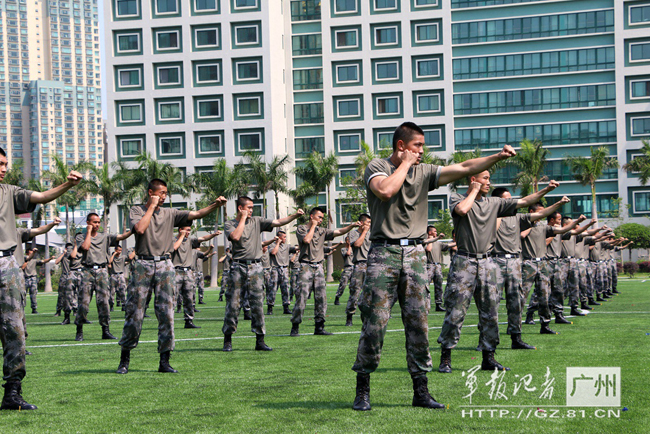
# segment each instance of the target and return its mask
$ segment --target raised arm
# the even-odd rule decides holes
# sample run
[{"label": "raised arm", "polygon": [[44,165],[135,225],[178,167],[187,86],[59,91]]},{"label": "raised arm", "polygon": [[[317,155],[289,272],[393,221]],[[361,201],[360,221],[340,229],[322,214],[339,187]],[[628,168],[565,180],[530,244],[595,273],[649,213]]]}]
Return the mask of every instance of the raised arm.
[{"label": "raised arm", "polygon": [[516,153],[512,147],[506,144],[500,152],[492,155],[468,160],[464,162],[443,167],[441,169],[440,177],[438,183],[440,185],[444,185],[458,180],[487,170],[498,162],[516,155]]},{"label": "raised arm", "polygon": [[353,229],[361,226],[363,224],[360,222],[355,222],[343,228],[340,228],[333,231],[334,232],[334,236],[337,237],[346,234],[352,230]]},{"label": "raised arm", "polygon": [[179,231],[179,235],[176,241],[174,242],[173,247],[174,251],[178,250],[182,244],[184,239],[185,239],[185,235],[186,235],[184,231],[180,232]]},{"label": "raised arm", "polygon": [[201,209],[197,211],[190,211],[188,218],[190,221],[202,219],[204,217],[215,211],[218,208],[226,204],[227,200],[225,197],[221,196],[211,204],[206,207]]},{"label": "raised arm", "polygon": [[117,240],[118,241],[122,241],[128,238],[132,235],[132,231],[130,230],[122,234],[116,236]]},{"label": "raised arm", "polygon": [[455,206],[453,212],[460,216],[465,216],[471,209],[474,204],[476,198],[480,191],[481,184],[477,182],[471,182],[469,187],[467,193],[466,197]]},{"label": "raised arm", "polygon": [[568,197],[564,196],[562,199],[554,204],[539,211],[538,212],[530,213],[530,220],[533,222],[545,218],[549,216],[563,205],[570,202],[570,200]]},{"label": "raised arm", "polygon": [[304,212],[302,209],[298,209],[297,212],[289,216],[287,216],[283,218],[273,220],[272,225],[274,227],[279,227],[284,226],[293,221],[304,214]]},{"label": "raised arm", "polygon": [[575,228],[578,224],[587,219],[586,218],[583,214],[577,219],[572,221],[571,223],[560,228],[553,228],[553,232],[557,235],[558,234],[563,234],[570,231]]},{"label": "raised arm", "polygon": [[202,243],[203,242],[208,241],[221,234],[222,232],[218,230],[213,233],[205,235],[206,236],[200,237],[199,236],[198,241]]},{"label": "raised arm", "polygon": [[73,249],[71,253],[71,258],[76,259],[78,251],[78,248],[76,243],[75,241]]},{"label": "raised arm", "polygon": [[273,240],[277,243],[276,244],[269,254],[274,255],[275,255],[278,253],[280,246],[279,238],[277,236],[273,238],[275,239]]},{"label": "raised arm", "polygon": [[551,180],[548,185],[548,186],[541,190],[537,192],[523,198],[517,200],[517,207],[520,208],[528,207],[540,201],[542,197],[559,186],[559,183],[553,180]]},{"label": "raised arm", "polygon": [[574,235],[578,235],[582,233],[588,229],[588,228],[596,223],[596,220],[594,219],[593,218],[590,222],[585,225],[575,229],[571,231],[571,234]]},{"label": "raised arm", "polygon": [[277,240],[274,238],[271,239],[263,242],[262,243],[262,247],[265,247],[270,245]]},{"label": "raised arm", "polygon": [[60,218],[56,217],[55,216],[52,222],[48,224],[35,229],[31,229],[30,232],[30,237],[33,238],[39,235],[45,234],[55,227],[59,225],[61,222]]},{"label": "raised arm", "polygon": [[71,171],[67,178],[67,182],[48,190],[44,192],[33,192],[30,198],[30,203],[41,204],[47,203],[52,201],[56,199],[62,195],[74,186],[76,186],[84,178],[79,172],[75,171]]},{"label": "raised arm", "polygon": [[354,247],[360,248],[363,244],[365,241],[367,235],[370,228],[370,224],[362,224],[361,229],[362,227],[362,231],[357,240],[353,243]]},{"label": "raised arm", "polygon": [[383,202],[389,201],[401,188],[410,168],[417,162],[419,155],[411,150],[407,149],[397,154],[400,161],[400,163],[396,170],[390,176],[380,175],[374,177],[369,181],[368,185],[372,192]]},{"label": "raised arm", "polygon": [[59,255],[55,261],[55,265],[59,264],[63,259],[65,255],[65,251],[60,255]]},{"label": "raised arm", "polygon": [[160,197],[154,195],[150,197],[150,202],[149,206],[147,210],[140,220],[134,225],[133,229],[138,235],[143,235],[147,229],[149,225],[154,212],[160,200]]},{"label": "raised arm", "polygon": [[112,266],[112,264],[114,260],[116,253],[117,252],[113,252],[109,259],[108,265],[111,266]]},{"label": "raised arm", "polygon": [[92,240],[92,233],[91,235],[92,230],[92,226],[88,224],[84,241],[82,242],[81,247],[80,245],[81,250],[87,251],[90,249]]}]

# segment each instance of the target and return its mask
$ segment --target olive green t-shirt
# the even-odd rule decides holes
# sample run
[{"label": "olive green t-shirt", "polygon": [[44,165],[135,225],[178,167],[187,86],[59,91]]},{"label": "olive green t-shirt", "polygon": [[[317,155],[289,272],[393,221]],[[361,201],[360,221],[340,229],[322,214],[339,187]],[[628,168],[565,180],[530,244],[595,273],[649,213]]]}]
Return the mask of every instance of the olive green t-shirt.
[{"label": "olive green t-shirt", "polygon": [[353,263],[356,263],[360,261],[367,261],[369,251],[371,244],[369,237],[369,232],[366,233],[363,243],[360,247],[355,247],[354,244],[361,236],[361,232],[358,230],[353,230],[348,234],[349,240],[353,253]]},{"label": "olive green t-shirt", "polygon": [[525,259],[540,258],[545,258],[547,253],[546,238],[555,236],[553,227],[549,226],[544,222],[538,222],[532,223],[521,223],[521,230],[524,231],[531,228],[529,233],[522,241],[522,257]]},{"label": "olive green t-shirt", "polygon": [[546,254],[547,259],[556,259],[560,258],[561,254],[562,246],[562,233],[554,236],[552,241],[547,247],[547,256]]},{"label": "olive green t-shirt", "polygon": [[442,251],[448,251],[449,247],[447,243],[439,242],[441,241],[437,241],[431,244],[433,244],[431,251],[427,251],[427,263],[434,263],[438,264],[442,263]]},{"label": "olive green t-shirt", "polygon": [[277,254],[272,254],[272,253],[276,246],[277,242],[269,246],[269,252],[271,252],[271,265],[275,267],[280,266],[288,266],[290,258],[290,247],[285,243],[280,243]]},{"label": "olive green t-shirt", "polygon": [[312,238],[311,243],[307,244],[303,242],[304,237],[308,234],[310,228],[306,225],[302,225],[297,227],[296,233],[299,243],[300,252],[299,257],[299,261],[306,262],[319,262],[324,260],[324,245],[325,241],[329,241],[334,239],[334,231],[320,227],[316,227]]},{"label": "olive green t-shirt", "polygon": [[113,260],[111,264],[111,270],[112,274],[123,273],[124,273],[125,265],[125,260],[126,256],[123,252],[118,256],[118,255],[114,256]]},{"label": "olive green t-shirt", "polygon": [[160,208],[153,213],[150,223],[144,234],[140,235],[134,229],[135,225],[140,221],[147,211],[146,205],[136,205],[131,208],[130,213],[130,226],[133,231],[135,238],[135,247],[136,255],[141,256],[162,256],[173,252],[174,235],[173,231],[174,227],[190,226],[189,211],[183,211],[173,208]]},{"label": "olive green t-shirt", "polygon": [[194,263],[193,270],[197,272],[202,273],[203,271],[203,265],[204,259],[207,255],[203,252],[199,250],[195,249],[193,249],[193,253]]},{"label": "olive green t-shirt", "polygon": [[68,275],[70,271],[71,255],[72,248],[68,248],[63,255],[64,255],[61,261],[60,262],[62,271],[62,275]]},{"label": "olive green t-shirt", "polygon": [[593,241],[585,244],[589,245],[593,245],[594,246],[589,252],[589,257],[590,261],[600,261],[601,259],[601,244],[603,244],[599,241]]},{"label": "olive green t-shirt", "polygon": [[350,251],[345,247],[341,249],[341,253],[344,263],[344,267],[353,266],[353,259],[352,248],[349,249]]},{"label": "olive green t-shirt", "polygon": [[372,218],[370,240],[375,241],[389,239],[425,239],[428,220],[428,192],[439,187],[438,182],[442,170],[440,166],[425,164],[414,165],[410,168],[402,186],[396,194],[389,200],[384,202],[373,193],[369,185],[371,180],[377,176],[390,176],[397,170],[396,166],[388,159],[373,159],[368,165],[365,171],[364,180],[367,190],[368,207]]},{"label": "olive green t-shirt", "polygon": [[564,234],[563,233],[562,238],[561,257],[564,258],[572,257],[576,257],[576,235],[571,234],[571,232],[568,232]]},{"label": "olive green t-shirt", "polygon": [[223,262],[223,270],[225,271],[229,271],[232,260],[232,254],[227,252],[226,257]]},{"label": "olive green t-shirt", "polygon": [[456,242],[459,251],[475,254],[489,253],[492,249],[496,239],[496,223],[498,217],[514,216],[517,211],[517,199],[506,199],[495,197],[483,197],[479,200],[475,200],[467,215],[461,216],[454,212],[457,205],[468,196],[455,193],[450,196],[449,208],[452,215],[454,225]]},{"label": "olive green t-shirt", "polygon": [[16,186],[5,184],[0,184],[0,250],[11,250],[16,248],[18,238],[16,230],[16,214],[21,214],[35,211],[36,205],[29,202],[33,192]]},{"label": "olive green t-shirt", "polygon": [[108,248],[117,246],[118,244],[117,236],[103,232],[99,232],[93,237],[91,237],[91,244],[89,250],[86,251],[80,248],[86,237],[87,229],[82,232],[77,234],[75,238],[77,245],[77,254],[82,256],[82,264],[86,266],[99,265],[107,264],[110,257]]},{"label": "olive green t-shirt", "polygon": [[26,228],[17,228],[17,243],[16,247],[14,251],[14,256],[19,266],[23,266],[25,257],[24,256],[23,244],[29,241],[33,238],[30,236],[31,230]]},{"label": "olive green t-shirt", "polygon": [[501,218],[501,220],[496,233],[496,239],[493,252],[500,255],[507,254],[518,255],[522,252],[521,237],[521,227],[522,221],[529,226],[531,222],[530,218],[531,214],[527,213],[519,213],[515,215]]},{"label": "olive green t-shirt", "polygon": [[263,251],[261,259],[261,261],[263,269],[270,269],[271,267],[270,250],[269,252],[268,246],[266,252]]},{"label": "olive green t-shirt", "polygon": [[224,224],[226,236],[232,243],[231,250],[233,260],[258,260],[262,258],[261,232],[268,232],[273,231],[272,220],[254,216],[246,219],[244,229],[239,241],[235,242],[230,239],[230,235],[235,231],[239,224],[239,221],[235,219],[228,221]]},{"label": "olive green t-shirt", "polygon": [[[184,237],[179,248],[172,252],[172,262],[175,267],[187,267],[191,268],[194,264],[194,257],[192,252],[194,248],[199,247],[201,243],[196,237]],[[174,243],[179,239],[177,237]]]},{"label": "olive green t-shirt", "polygon": [[37,274],[37,265],[43,265],[43,262],[39,260],[39,254],[35,253],[31,260],[28,261],[24,271],[25,276],[28,277],[36,276]]}]

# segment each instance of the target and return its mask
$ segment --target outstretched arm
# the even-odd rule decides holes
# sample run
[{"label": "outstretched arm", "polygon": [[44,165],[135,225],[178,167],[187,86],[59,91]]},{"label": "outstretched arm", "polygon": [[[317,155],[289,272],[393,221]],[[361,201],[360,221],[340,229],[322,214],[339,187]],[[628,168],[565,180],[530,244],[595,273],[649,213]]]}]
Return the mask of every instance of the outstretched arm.
[{"label": "outstretched arm", "polygon": [[30,237],[33,238],[39,235],[45,234],[55,227],[59,225],[61,221],[58,217],[54,217],[53,221],[52,222],[48,224],[35,229],[31,229],[30,232]]},{"label": "outstretched arm", "polygon": [[128,238],[132,235],[132,231],[130,230],[122,234],[118,235],[117,236],[117,241],[122,241]]},{"label": "outstretched arm", "polygon": [[528,207],[540,201],[542,197],[559,186],[559,183],[553,180],[551,180],[548,185],[548,186],[541,190],[537,192],[523,198],[517,200],[517,207],[520,208]]},{"label": "outstretched arm", "polygon": [[438,183],[440,185],[444,185],[458,180],[487,170],[498,162],[516,155],[516,153],[512,147],[506,144],[500,152],[492,155],[468,160],[464,162],[443,167],[441,169],[440,177]]},{"label": "outstretched arm", "polygon": [[218,230],[218,231],[213,232],[215,233],[208,234],[202,237],[199,237],[198,240],[199,242],[203,242],[208,241],[221,234],[222,232]]},{"label": "outstretched arm", "polygon": [[570,200],[568,197],[564,196],[561,200],[550,206],[545,208],[538,212],[532,213],[531,212],[530,217],[531,223],[535,221],[540,220],[549,216],[563,205],[570,202]]},{"label": "outstretched arm", "polygon": [[84,178],[79,172],[75,171],[71,171],[67,178],[67,182],[60,185],[44,192],[33,192],[30,198],[30,203],[41,204],[47,203],[52,201],[56,199],[62,195],[74,186],[76,186]]},{"label": "outstretched arm", "polygon": [[592,219],[589,223],[585,225],[571,231],[572,236],[573,235],[577,235],[582,233],[588,229],[588,228],[596,223],[596,219]]},{"label": "outstretched arm", "polygon": [[335,237],[343,235],[349,232],[353,229],[361,226],[363,224],[360,222],[355,222],[343,228],[340,228],[333,231]]},{"label": "outstretched arm", "polygon": [[218,208],[226,204],[227,200],[225,197],[221,196],[211,204],[206,207],[201,209],[197,211],[190,211],[188,218],[190,221],[202,219],[204,217],[215,211]]},{"label": "outstretched arm", "polygon": [[273,220],[272,225],[273,227],[277,227],[284,226],[293,221],[304,214],[304,212],[302,209],[298,209],[297,212],[292,215],[282,218]]},{"label": "outstretched arm", "polygon": [[460,216],[465,216],[471,209],[479,192],[480,192],[481,184],[477,182],[471,182],[469,187],[467,193],[466,197],[455,206],[453,210],[454,213]]}]

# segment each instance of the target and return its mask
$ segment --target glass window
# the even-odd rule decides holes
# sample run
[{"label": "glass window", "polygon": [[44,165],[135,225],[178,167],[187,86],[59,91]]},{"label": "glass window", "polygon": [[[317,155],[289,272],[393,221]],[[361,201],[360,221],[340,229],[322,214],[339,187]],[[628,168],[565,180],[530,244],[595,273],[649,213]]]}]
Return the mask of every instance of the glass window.
[{"label": "glass window", "polygon": [[335,0],[334,9],[335,13],[346,13],[357,12],[357,0]]},{"label": "glass window", "polygon": [[162,120],[178,120],[182,119],[181,110],[181,102],[160,102],[159,105],[159,118]]},{"label": "glass window", "polygon": [[343,187],[351,185],[351,181],[353,181],[357,176],[356,169],[352,168],[350,169],[339,169],[338,184],[341,187]]},{"label": "glass window", "polygon": [[377,134],[377,149],[388,149],[392,147],[393,132],[380,132],[378,133]]},{"label": "glass window", "polygon": [[352,100],[340,100],[337,102],[338,110],[338,117],[355,117],[360,115],[360,106],[359,108],[360,102],[356,98]]},{"label": "glass window", "polygon": [[259,0],[235,0],[235,9],[256,8],[257,6],[257,1]]},{"label": "glass window", "polygon": [[157,67],[158,77],[158,85],[171,85],[180,84],[180,66],[173,66],[169,67]]},{"label": "glass window", "polygon": [[318,89],[322,89],[323,85],[322,68],[316,68],[318,69],[313,69],[293,70],[293,90]]},{"label": "glass window", "polygon": [[415,2],[415,6],[417,7],[426,6],[434,6],[438,4],[438,0],[416,0]]},{"label": "glass window", "polygon": [[299,124],[308,124],[323,123],[324,121],[323,103],[307,103],[303,104],[294,104],[294,123]]},{"label": "glass window", "polygon": [[630,61],[637,61],[650,60],[650,43],[638,43],[634,44],[630,44]]},{"label": "glass window", "polygon": [[424,95],[417,95],[417,106],[418,112],[424,113],[431,112],[440,112],[440,96],[436,94],[426,94]]},{"label": "glass window", "polygon": [[157,50],[162,50],[179,49],[179,31],[171,31],[169,32],[157,32],[156,36]]},{"label": "glass window", "polygon": [[320,153],[324,155],[324,151],[325,147],[323,137],[310,137],[306,138],[295,138],[295,158],[305,158],[314,152]]},{"label": "glass window", "polygon": [[239,97],[237,100],[237,104],[238,116],[259,116],[261,113],[261,97]]},{"label": "glass window", "polygon": [[198,11],[212,11],[217,10],[217,6],[216,1],[218,0],[194,0],[195,2],[195,10]]},{"label": "glass window", "polygon": [[129,16],[136,16],[139,14],[138,7],[138,0],[116,0],[116,16],[120,17]]},{"label": "glass window", "polygon": [[177,0],[156,0],[156,14],[179,13],[178,7]]},{"label": "glass window", "polygon": [[339,134],[338,137],[338,143],[339,151],[342,152],[356,151],[360,150],[360,134]]},{"label": "glass window", "polygon": [[632,131],[631,135],[634,136],[650,135],[650,117],[640,117],[631,119],[632,127]]},{"label": "glass window", "polygon": [[198,117],[202,119],[203,118],[220,118],[220,100],[216,99],[214,100],[202,100],[198,101]]},{"label": "glass window", "polygon": [[441,130],[437,129],[430,130],[424,129],[424,133],[425,143],[427,147],[432,148],[442,147]]},{"label": "glass window", "polygon": [[182,137],[160,137],[159,140],[159,147],[161,155],[182,155],[183,151],[182,146]]},{"label": "glass window", "polygon": [[392,80],[399,79],[399,66],[398,62],[394,61],[395,62],[377,62],[375,65],[376,79],[377,81],[386,80]]},{"label": "glass window", "polygon": [[214,28],[215,29],[195,29],[195,43],[197,47],[218,47],[218,29]]},{"label": "glass window", "polygon": [[633,191],[634,201],[634,212],[650,212],[650,192],[644,191]]},{"label": "glass window", "polygon": [[241,26],[235,28],[235,41],[237,45],[241,45],[258,44],[258,26],[254,25],[252,26]]},{"label": "glass window", "polygon": [[630,24],[635,24],[650,23],[650,5],[645,5],[641,6],[631,6],[629,9],[629,20]]},{"label": "glass window", "polygon": [[349,30],[345,31],[335,31],[336,39],[336,48],[350,48],[358,46],[357,30]]},{"label": "glass window", "polygon": [[217,135],[199,135],[198,137],[199,153],[221,153],[221,135],[215,134]]},{"label": "glass window", "polygon": [[645,98],[650,97],[650,78],[645,80],[636,80],[630,82],[631,94],[631,98]]},{"label": "glass window", "polygon": [[118,74],[119,80],[119,87],[137,87],[141,85],[140,73],[140,69],[122,69],[124,70],[119,70]]},{"label": "glass window", "polygon": [[415,26],[416,34],[415,38],[416,42],[425,42],[438,41],[439,37],[438,36],[438,24],[433,23],[431,24],[421,24]]},{"label": "glass window", "polygon": [[140,51],[140,39],[139,34],[123,34],[117,36],[118,42],[118,52],[125,52]]},{"label": "glass window", "polygon": [[291,0],[291,11],[292,21],[298,21],[321,20],[321,0]]},{"label": "glass window", "polygon": [[124,123],[131,122],[142,122],[142,104],[122,104],[119,109],[120,117],[120,122]]},{"label": "glass window", "polygon": [[240,151],[262,151],[261,133],[240,133],[237,135],[238,139],[238,146]]},{"label": "glass window", "polygon": [[201,83],[210,82],[219,82],[220,78],[220,64],[200,64],[196,66],[197,82]]},{"label": "glass window", "polygon": [[376,97],[376,103],[377,115],[390,115],[399,114],[399,97]]},{"label": "glass window", "polygon": [[381,28],[375,28],[375,45],[388,45],[397,44],[397,27],[383,27]]},{"label": "glass window", "polygon": [[236,65],[237,81],[253,80],[257,80],[260,78],[259,71],[259,61],[255,61],[251,62],[237,62]]},{"label": "glass window", "polygon": [[351,64],[349,65],[336,65],[336,79],[337,83],[342,83],[359,82],[359,64]]},{"label": "glass window", "polygon": [[437,77],[440,75],[439,68],[439,59],[420,59],[416,61],[416,78],[433,77]]},{"label": "glass window", "polygon": [[292,52],[293,56],[308,55],[322,54],[322,38],[321,34],[313,34],[309,35],[300,35],[292,36]]},{"label": "glass window", "polygon": [[139,155],[142,151],[142,139],[120,139],[121,149],[121,155],[124,157]]},{"label": "glass window", "polygon": [[375,4],[375,9],[379,10],[382,9],[397,9],[397,0],[374,0]]}]

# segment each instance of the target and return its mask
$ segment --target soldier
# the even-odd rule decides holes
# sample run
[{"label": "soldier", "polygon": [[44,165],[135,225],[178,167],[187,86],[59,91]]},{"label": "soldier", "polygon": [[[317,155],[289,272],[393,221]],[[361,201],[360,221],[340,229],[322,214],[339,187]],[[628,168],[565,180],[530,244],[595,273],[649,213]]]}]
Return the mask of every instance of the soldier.
[{"label": "soldier", "polygon": [[[270,287],[271,269],[271,263],[270,252],[268,247],[273,241],[273,239],[262,242],[262,251],[261,264],[262,264],[264,280],[263,297],[266,298]],[[271,305],[271,301],[267,299],[267,305]],[[272,307],[270,310],[272,315]],[[267,310],[267,316],[269,313]]]},{"label": "soldier", "polygon": [[[44,204],[54,200],[80,182],[82,175],[75,171],[71,171],[65,183],[44,192],[35,192],[11,185],[0,184],[0,268],[1,272],[0,285],[0,320],[2,324],[3,367],[4,393],[0,409],[15,410],[35,410],[36,406],[28,403],[21,397],[22,389],[21,383],[26,374],[25,363],[25,333],[23,324],[24,316],[23,304],[25,283],[24,278],[14,255],[18,242],[15,220],[17,214],[34,212],[36,204]],[[0,149],[0,183],[5,177],[9,168],[5,150]]]},{"label": "soldier", "polygon": [[63,253],[55,260],[55,264],[61,264],[61,272],[58,290],[58,295],[57,308],[63,310],[64,314],[64,319],[61,325],[65,325],[70,324],[70,315],[72,308],[68,301],[68,292],[70,289],[69,275],[70,276],[70,258],[73,246],[73,243],[66,243]]},{"label": "soldier", "polygon": [[362,289],[366,274],[368,253],[371,245],[369,234],[371,223],[371,218],[368,214],[364,213],[358,217],[361,225],[357,230],[349,233],[346,239],[352,248],[353,264],[354,264],[350,282],[350,293],[346,309],[346,322],[345,326],[353,326],[352,320],[357,307],[358,297]]},{"label": "soldier", "polygon": [[229,282],[230,275],[229,274],[230,267],[232,260],[231,248],[227,247],[225,250],[225,254],[220,258],[219,258],[218,262],[223,264],[221,287],[219,295],[218,302],[223,301],[223,295],[227,290]]},{"label": "soldier", "polygon": [[291,216],[273,220],[253,216],[253,201],[248,197],[242,196],[236,200],[237,212],[236,219],[228,221],[224,225],[227,237],[232,244],[233,261],[230,270],[230,282],[226,295],[226,309],[223,328],[224,338],[224,344],[223,351],[232,352],[232,334],[236,332],[242,296],[246,287],[249,294],[249,300],[252,316],[251,331],[256,334],[256,343],[255,350],[262,351],[272,351],[264,342],[265,328],[263,305],[264,278],[261,263],[262,251],[260,238],[262,232],[270,232],[273,228],[283,226],[296,219],[305,213],[300,209]]},{"label": "soldier", "polygon": [[30,305],[31,303],[32,314],[38,314],[37,307],[38,281],[37,270],[36,266],[42,266],[54,259],[53,257],[48,258],[43,260],[39,260],[38,248],[32,248],[24,259],[24,263],[20,266],[24,273],[25,284],[26,290],[30,297]]},{"label": "soldier", "polygon": [[630,241],[626,238],[623,237],[619,238],[621,245],[627,241],[629,241],[624,246],[620,245],[615,246],[612,255],[612,260],[610,265],[611,269],[612,277],[612,292],[616,294],[621,293],[617,290],[618,274],[616,253],[625,249],[632,245],[634,241]]},{"label": "soldier", "polygon": [[438,240],[444,237],[444,233],[437,234],[437,229],[433,226],[427,226],[428,239],[424,242],[427,261],[427,272],[429,285],[433,280],[434,286],[434,299],[436,307],[434,311],[441,312],[446,311],[442,307],[443,285],[442,262],[442,252],[447,251],[456,244],[454,243],[441,243]]},{"label": "soldier", "polygon": [[[214,246],[210,245],[207,252],[204,252],[199,248],[194,249],[193,253],[194,261],[194,266],[193,268],[195,276],[195,286],[197,289],[199,299],[198,304],[205,304],[204,299],[204,283],[203,262],[216,254],[216,251],[212,251]],[[222,231],[217,231],[220,233]]]},{"label": "soldier", "polygon": [[122,247],[118,245],[110,258],[108,266],[111,284],[111,301],[115,293],[116,297],[116,304],[119,308],[121,305],[123,311],[125,310],[126,296],[126,289],[125,266],[130,263],[136,257],[134,252],[129,253],[128,257],[122,253]]},{"label": "soldier", "polygon": [[299,259],[300,253],[299,246],[295,244],[294,248],[295,252],[291,257],[290,262],[290,269],[291,273],[290,280],[291,278],[290,287],[290,301],[293,301],[294,296],[298,291],[298,278],[300,270],[300,264]]},{"label": "soldier", "polygon": [[158,351],[160,355],[159,372],[176,373],[169,363],[170,355],[174,348],[174,301],[175,273],[170,255],[173,250],[173,228],[187,226],[194,220],[200,219],[215,211],[226,203],[226,198],[218,197],[212,204],[198,211],[182,211],[177,209],[161,207],[168,194],[166,183],[159,179],[152,179],[148,186],[148,200],[146,204],[133,206],[130,211],[130,224],[135,236],[136,259],[132,263],[132,274],[129,282],[125,320],[122,337],[119,343],[122,349],[120,362],[117,373],[125,375],[128,371],[131,351],[137,346],[141,332],[146,298],[151,291],[154,295],[154,309],[159,322],[158,331]]},{"label": "soldier", "polygon": [[[579,279],[579,286],[581,301],[581,310],[592,310],[591,305],[601,305],[593,300],[592,287],[592,275],[589,269],[588,272],[588,258],[589,252],[588,247],[585,243],[600,231],[603,229],[596,228],[586,231],[582,234],[575,236],[575,253],[578,261]],[[531,314],[530,318],[527,316],[525,323],[530,324],[534,324],[533,318]],[[564,224],[570,220],[563,220]]]},{"label": "soldier", "polygon": [[340,305],[340,299],[343,294],[352,274],[354,268],[353,259],[353,255],[351,246],[348,236],[345,240],[346,245],[341,251],[344,266],[341,272],[340,281],[335,297],[334,305]]},{"label": "soldier", "polygon": [[194,249],[199,247],[202,242],[208,241],[218,235],[220,231],[200,237],[190,237],[191,229],[191,225],[179,227],[178,236],[173,245],[172,262],[175,268],[175,279],[176,299],[182,299],[183,305],[185,326],[183,328],[189,329],[202,328],[193,323],[194,315],[194,311],[195,279],[193,269],[195,265]]},{"label": "soldier", "polygon": [[[522,301],[523,297],[521,248],[521,227],[522,223],[527,225],[548,216],[562,206],[565,202],[561,200],[555,204],[536,213],[519,213],[514,216],[510,216],[497,219],[497,229],[493,255],[494,260],[497,266],[497,280],[499,295],[505,295],[508,318],[507,332],[511,337],[511,349],[535,349],[535,347],[528,344],[521,339],[522,327]],[[505,188],[495,188],[491,196],[506,199],[512,198],[510,192]],[[555,189],[559,184],[552,180],[547,187],[542,190],[543,195]]]},{"label": "soldier", "polygon": [[601,256],[602,252],[601,244],[604,239],[607,239],[609,232],[602,232],[591,239],[584,242],[589,247],[589,259],[593,285],[593,290],[597,293],[596,301],[602,302],[606,301],[604,295],[606,284],[606,276],[603,275],[604,269]]},{"label": "soldier", "polygon": [[[297,227],[296,233],[299,243],[299,254],[300,270],[298,276],[296,299],[291,319],[292,325],[290,336],[299,336],[299,328],[310,292],[314,292],[315,312],[315,335],[329,335],[333,334],[324,330],[325,317],[327,309],[326,290],[325,278],[322,264],[325,258],[324,244],[338,236],[346,234],[359,225],[358,221],[341,229],[331,230],[320,227],[323,220],[324,212],[321,208],[315,207],[310,212],[308,223]],[[329,252],[333,254],[333,247]]]},{"label": "soldier", "polygon": [[268,314],[272,314],[273,308],[278,286],[280,287],[283,306],[283,314],[291,314],[290,306],[289,279],[289,272],[288,268],[291,254],[298,250],[287,245],[287,236],[285,231],[278,231],[275,238],[275,242],[270,248],[270,254],[272,267],[269,290],[267,294]]},{"label": "soldier", "polygon": [[85,232],[80,232],[76,236],[77,251],[73,251],[71,257],[81,256],[81,261],[83,265],[82,280],[78,295],[78,307],[75,322],[77,327],[75,341],[83,341],[83,325],[87,317],[90,302],[93,292],[95,293],[99,322],[102,329],[102,339],[117,339],[110,332],[109,328],[110,320],[110,310],[109,306],[110,288],[107,266],[109,258],[108,252],[110,247],[117,246],[119,242],[131,236],[130,230],[120,236],[98,231],[102,221],[97,213],[88,213],[87,218],[88,225]]}]

